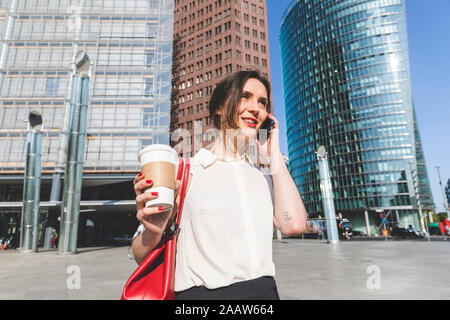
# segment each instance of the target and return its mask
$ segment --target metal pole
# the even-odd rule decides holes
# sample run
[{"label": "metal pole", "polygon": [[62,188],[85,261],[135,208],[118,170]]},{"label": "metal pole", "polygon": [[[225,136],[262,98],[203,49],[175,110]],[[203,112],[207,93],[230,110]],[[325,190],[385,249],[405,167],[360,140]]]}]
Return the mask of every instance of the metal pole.
[{"label": "metal pole", "polygon": [[[71,104],[70,102],[74,84],[73,83],[73,77],[70,77],[66,93],[66,97],[64,103],[64,113],[58,147],[55,168],[52,177],[52,181],[49,201],[55,202],[60,200],[61,196],[62,175],[63,175],[65,168],[65,163],[68,146],[70,125]],[[85,0],[81,0],[77,6],[78,12],[76,18],[75,33],[73,42],[72,57],[72,61],[76,59],[76,56],[79,51],[79,45],[82,22],[81,13],[85,6]],[[50,240],[51,234],[50,232],[46,232],[44,243],[44,247],[50,247]]]},{"label": "metal pole", "polygon": [[[72,103],[69,146],[68,148],[64,183],[63,200],[60,229],[61,236],[58,249],[59,254],[67,254],[76,253],[77,247],[78,228],[82,183],[83,167],[87,119],[87,109],[89,93],[90,60],[84,52],[79,52],[76,59],[80,58],[80,60],[75,62],[75,68],[73,77],[74,89],[72,95]],[[82,63],[82,66],[77,65]]]},{"label": "metal pole", "polygon": [[[422,206],[421,206],[419,190],[418,183],[418,172],[417,170],[412,168],[412,166],[411,162],[408,162],[411,174],[413,180],[414,192],[416,200],[416,204],[418,208],[419,213],[419,217],[422,231],[426,234],[428,241],[431,241],[429,232],[428,231],[428,224],[425,223],[424,219],[424,215],[422,211]],[[414,171],[416,171],[416,174],[413,174]]]},{"label": "metal pole", "polygon": [[369,219],[368,212],[367,210],[364,211],[365,217],[366,227],[367,231],[367,235],[370,236],[371,236],[370,225]]},{"label": "metal pole", "polygon": [[[68,145],[70,125],[70,119],[71,107],[73,103],[69,105],[68,101],[75,85],[73,81],[73,76],[69,80],[65,102],[64,115],[59,142],[57,157],[55,168],[52,178],[52,183],[50,197],[50,201],[59,201],[61,193],[61,177],[64,171],[66,157]],[[72,53],[72,61],[74,61],[79,51],[79,45],[82,22],[81,16],[76,17],[76,22]],[[85,0],[81,0],[78,6],[80,13],[85,9]]]},{"label": "metal pole", "polygon": [[335,210],[333,199],[332,191],[332,187],[329,173],[329,169],[327,159],[327,154],[324,147],[320,146],[317,152],[316,152],[319,165],[320,181],[320,185],[325,216],[327,225],[327,229],[328,243],[335,244],[339,244],[339,237],[337,229]]},{"label": "metal pole", "polygon": [[450,217],[450,215],[448,203],[446,195],[444,189],[441,179],[440,170],[438,169],[442,168],[440,166],[436,166],[438,173],[439,180],[439,184],[440,184],[443,196],[444,204],[444,208],[447,213],[447,216]]},{"label": "metal pole", "polygon": [[41,180],[41,160],[42,138],[42,118],[37,111],[31,111],[29,119],[29,129],[27,141],[27,148],[23,195],[23,201],[20,238],[20,248],[21,252],[37,252],[38,223],[39,215],[40,188]]}]

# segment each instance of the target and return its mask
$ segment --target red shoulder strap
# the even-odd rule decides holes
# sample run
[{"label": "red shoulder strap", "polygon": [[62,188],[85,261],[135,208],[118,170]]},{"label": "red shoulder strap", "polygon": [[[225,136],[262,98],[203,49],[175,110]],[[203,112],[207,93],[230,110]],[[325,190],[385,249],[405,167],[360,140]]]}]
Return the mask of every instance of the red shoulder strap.
[{"label": "red shoulder strap", "polygon": [[184,164],[183,158],[179,158],[178,169],[176,180],[180,180],[181,179],[183,174]]},{"label": "red shoulder strap", "polygon": [[186,157],[187,158],[180,158],[179,163],[179,169],[178,171],[177,180],[182,179],[181,181],[180,200],[178,211],[177,222],[176,220],[175,230],[178,230],[179,225],[180,221],[186,193],[187,184],[189,179],[190,167],[190,158]]}]

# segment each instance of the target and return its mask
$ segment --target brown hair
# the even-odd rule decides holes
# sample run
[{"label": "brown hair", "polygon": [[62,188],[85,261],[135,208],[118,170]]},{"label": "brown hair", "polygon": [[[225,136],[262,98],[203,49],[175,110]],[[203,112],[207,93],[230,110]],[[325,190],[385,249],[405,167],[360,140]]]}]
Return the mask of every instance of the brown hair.
[{"label": "brown hair", "polygon": [[[251,78],[259,80],[265,86],[267,93],[267,104],[266,109],[270,114],[271,108],[270,98],[271,92],[270,82],[257,70],[252,70],[250,71],[238,71],[228,76],[219,82],[213,92],[209,105],[210,116],[213,122],[214,126],[220,130],[227,128],[237,129],[238,116],[237,109],[240,104],[242,92],[247,80]],[[225,119],[221,119],[221,116],[215,112],[223,108],[224,112],[223,115]]]}]

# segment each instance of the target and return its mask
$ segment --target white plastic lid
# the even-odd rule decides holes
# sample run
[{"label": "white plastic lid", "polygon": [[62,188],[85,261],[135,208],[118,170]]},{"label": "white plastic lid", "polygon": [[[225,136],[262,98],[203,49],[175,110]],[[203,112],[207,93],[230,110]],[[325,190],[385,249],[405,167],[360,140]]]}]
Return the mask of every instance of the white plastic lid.
[{"label": "white plastic lid", "polygon": [[178,160],[178,154],[175,149],[174,149],[168,145],[162,144],[154,144],[147,146],[141,150],[139,154],[138,159],[141,164],[146,163],[152,161],[167,161],[176,164]]}]

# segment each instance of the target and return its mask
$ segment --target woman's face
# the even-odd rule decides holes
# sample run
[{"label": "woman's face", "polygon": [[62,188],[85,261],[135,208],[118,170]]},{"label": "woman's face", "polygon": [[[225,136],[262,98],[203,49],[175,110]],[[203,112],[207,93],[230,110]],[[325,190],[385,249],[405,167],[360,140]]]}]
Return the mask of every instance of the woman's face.
[{"label": "woman's face", "polygon": [[240,104],[238,109],[239,115],[238,125],[244,135],[249,136],[255,136],[265,120],[266,120],[268,114],[267,109],[268,100],[266,88],[263,83],[256,79],[250,77],[245,84],[242,92]]}]

